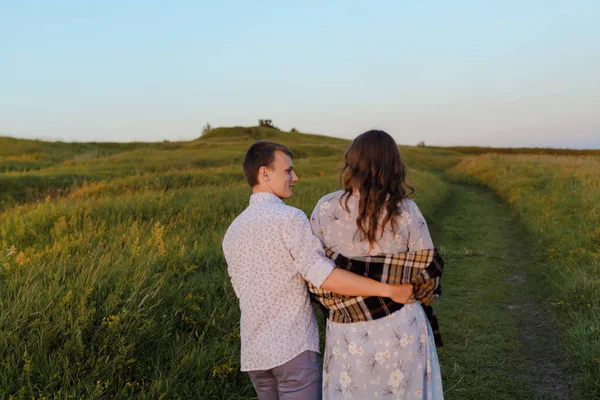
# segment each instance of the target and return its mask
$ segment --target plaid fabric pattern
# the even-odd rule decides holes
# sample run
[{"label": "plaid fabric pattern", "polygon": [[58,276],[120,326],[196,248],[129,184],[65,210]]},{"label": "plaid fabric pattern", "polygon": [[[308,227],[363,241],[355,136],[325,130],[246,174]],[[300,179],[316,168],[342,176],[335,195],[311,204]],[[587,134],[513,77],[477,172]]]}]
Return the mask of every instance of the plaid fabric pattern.
[{"label": "plaid fabric pattern", "polygon": [[[431,306],[434,299],[441,295],[440,279],[443,272],[444,262],[436,249],[375,256],[347,258],[326,248],[326,255],[336,263],[336,267],[345,269],[351,272],[366,276],[378,281],[389,284],[413,284],[415,297],[422,305],[432,328],[437,347],[443,345],[436,314]],[[377,297],[352,297],[339,295],[316,287],[309,282],[308,286],[312,300],[320,306],[325,316],[333,322],[342,323],[348,323],[378,319],[386,316],[402,308],[403,304],[396,303],[389,298]]]}]

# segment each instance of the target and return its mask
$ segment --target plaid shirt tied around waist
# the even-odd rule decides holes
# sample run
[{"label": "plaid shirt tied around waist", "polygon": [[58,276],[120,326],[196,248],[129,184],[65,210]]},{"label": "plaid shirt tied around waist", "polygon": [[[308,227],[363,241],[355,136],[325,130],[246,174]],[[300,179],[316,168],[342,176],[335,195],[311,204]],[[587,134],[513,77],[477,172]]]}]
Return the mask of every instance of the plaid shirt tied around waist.
[{"label": "plaid shirt tied around waist", "polygon": [[[438,347],[443,345],[436,314],[431,306],[434,299],[442,294],[440,280],[443,272],[444,262],[436,249],[423,250],[395,254],[350,258],[326,249],[326,255],[335,262],[336,266],[357,274],[362,275],[387,284],[413,284],[415,297],[422,305],[433,331],[435,342]],[[312,300],[320,306],[325,316],[330,320],[337,323],[349,323],[379,319],[401,309],[403,304],[396,303],[389,298],[379,297],[353,297],[339,295],[316,287],[309,282],[308,286]]]}]

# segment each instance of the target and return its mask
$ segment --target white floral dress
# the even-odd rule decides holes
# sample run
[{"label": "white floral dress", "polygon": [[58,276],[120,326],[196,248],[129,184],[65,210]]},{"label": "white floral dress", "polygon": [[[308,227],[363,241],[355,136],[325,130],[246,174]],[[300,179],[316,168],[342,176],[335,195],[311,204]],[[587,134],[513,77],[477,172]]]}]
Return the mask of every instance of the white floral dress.
[{"label": "white floral dress", "polygon": [[[404,307],[391,315],[377,320],[352,323],[336,323],[327,321],[323,374],[323,399],[443,399],[441,375],[432,331],[422,308],[418,302]],[[355,220],[358,210],[358,196],[352,195],[348,202],[348,213],[340,203],[343,190],[325,196],[318,202],[311,216],[311,223],[313,231],[325,246],[348,257],[353,257],[431,249],[433,245],[425,220],[413,200],[402,201],[402,212],[397,221],[397,232],[392,234],[391,227],[386,227],[383,236],[375,245],[370,247],[368,242],[360,240]]]}]

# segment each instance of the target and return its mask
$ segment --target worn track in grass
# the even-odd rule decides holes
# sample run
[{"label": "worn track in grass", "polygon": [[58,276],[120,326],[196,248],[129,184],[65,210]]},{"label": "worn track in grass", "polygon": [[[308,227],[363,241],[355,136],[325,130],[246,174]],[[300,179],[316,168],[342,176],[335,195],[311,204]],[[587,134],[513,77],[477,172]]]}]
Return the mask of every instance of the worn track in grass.
[{"label": "worn track in grass", "polygon": [[570,378],[566,371],[567,360],[559,342],[560,334],[540,299],[540,291],[543,286],[543,278],[529,273],[528,265],[541,261],[536,257],[535,245],[512,217],[508,209],[494,194],[484,188],[454,184],[448,202],[428,221],[434,242],[442,252],[447,263],[443,283],[444,292],[436,307],[446,345],[439,350],[446,399],[568,399],[570,395]]}]

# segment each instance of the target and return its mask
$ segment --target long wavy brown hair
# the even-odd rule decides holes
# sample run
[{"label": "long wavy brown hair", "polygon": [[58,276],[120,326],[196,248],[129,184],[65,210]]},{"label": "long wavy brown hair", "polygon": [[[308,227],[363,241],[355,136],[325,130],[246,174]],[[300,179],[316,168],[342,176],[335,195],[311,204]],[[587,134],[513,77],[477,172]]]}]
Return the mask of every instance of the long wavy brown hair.
[{"label": "long wavy brown hair", "polygon": [[414,188],[408,184],[406,176],[406,168],[401,158],[396,142],[388,133],[380,130],[370,130],[356,137],[345,154],[345,164],[340,177],[343,183],[345,191],[340,200],[345,201],[344,206],[348,211],[348,201],[354,191],[358,191],[360,195],[359,204],[359,213],[356,220],[361,238],[372,244],[383,235],[385,227],[390,224],[393,233],[397,233],[397,224],[396,219],[401,213],[401,201],[409,196],[414,192]]}]

